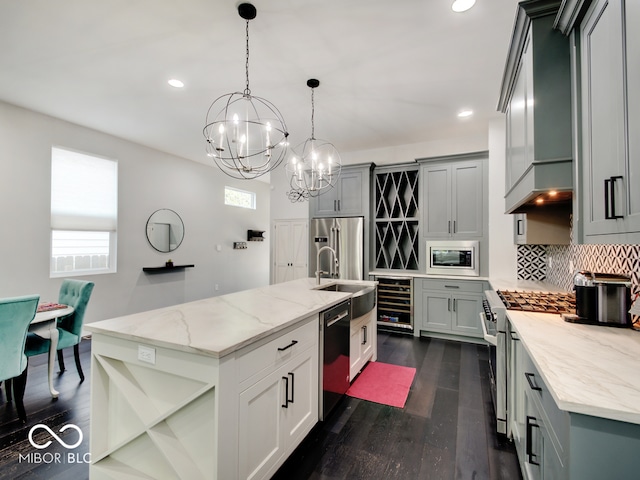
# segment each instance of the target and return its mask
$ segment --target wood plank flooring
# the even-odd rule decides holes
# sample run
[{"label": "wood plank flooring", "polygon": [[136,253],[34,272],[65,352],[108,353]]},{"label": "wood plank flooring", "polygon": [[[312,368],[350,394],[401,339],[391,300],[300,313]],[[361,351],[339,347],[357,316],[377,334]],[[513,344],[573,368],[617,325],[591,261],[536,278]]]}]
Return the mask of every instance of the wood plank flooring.
[{"label": "wood plank flooring", "polygon": [[[413,337],[380,332],[378,342],[378,361],[416,367],[416,376],[404,409],[389,407],[349,397],[345,398],[327,421],[318,425],[289,460],[275,475],[275,480],[333,479],[409,479],[521,479],[513,444],[497,436],[489,390],[487,354],[486,347],[449,341]],[[24,426],[18,420],[14,405],[6,402],[4,383],[0,392],[0,479],[84,480],[88,478],[88,465],[81,462],[89,447],[90,341],[81,342],[82,365],[87,379],[80,384],[73,360],[72,349],[65,353],[66,372],[55,379],[55,386],[61,392],[58,401],[50,398],[46,381],[47,357],[43,355],[31,358],[25,398],[28,421]],[[45,451],[52,455],[37,462],[27,456],[37,451],[28,441],[29,430],[36,424],[45,424],[71,445],[79,435],[72,428],[60,434],[59,429],[68,424],[75,424],[83,431],[83,441],[77,448],[68,451],[41,428],[33,437],[40,445],[50,439],[54,441]],[[54,454],[61,454],[58,463]]]},{"label": "wood plank flooring", "polygon": [[275,480],[340,479],[358,480],[381,479],[415,480],[420,479],[522,479],[513,444],[495,433],[495,419],[489,388],[487,347],[470,344],[378,332],[378,361],[417,368],[416,375],[404,410],[346,397],[327,420],[317,426],[274,477]]},{"label": "wood plank flooring", "polygon": [[[30,358],[24,402],[27,415],[27,424],[22,424],[17,416],[14,403],[6,403],[6,391],[4,381],[0,393],[0,479],[69,480],[83,480],[89,477],[88,463],[81,462],[89,451],[90,352],[91,341],[85,339],[80,343],[81,361],[86,380],[81,384],[75,365],[72,348],[64,350],[66,372],[54,376],[54,386],[61,393],[56,401],[51,398],[47,381],[47,355],[41,355]],[[43,445],[51,439],[53,443],[45,449],[40,450],[33,447],[28,440],[29,430],[37,424],[45,424],[67,444],[72,445],[78,441],[79,435],[75,429],[68,428],[60,434],[60,429],[66,425],[73,424],[80,428],[83,434],[82,442],[78,447],[68,450],[60,444],[43,428],[34,429],[33,438],[36,444]],[[58,372],[57,361],[54,372]]]}]

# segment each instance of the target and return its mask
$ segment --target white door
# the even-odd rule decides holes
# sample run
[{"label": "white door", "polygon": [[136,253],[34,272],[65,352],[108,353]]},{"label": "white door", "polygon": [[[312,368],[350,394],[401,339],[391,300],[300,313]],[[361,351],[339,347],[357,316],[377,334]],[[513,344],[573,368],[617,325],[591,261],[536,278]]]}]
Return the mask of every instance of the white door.
[{"label": "white door", "polygon": [[273,280],[275,284],[309,276],[308,275],[307,268],[308,254],[308,222],[305,220],[279,220],[274,223],[274,243]]}]

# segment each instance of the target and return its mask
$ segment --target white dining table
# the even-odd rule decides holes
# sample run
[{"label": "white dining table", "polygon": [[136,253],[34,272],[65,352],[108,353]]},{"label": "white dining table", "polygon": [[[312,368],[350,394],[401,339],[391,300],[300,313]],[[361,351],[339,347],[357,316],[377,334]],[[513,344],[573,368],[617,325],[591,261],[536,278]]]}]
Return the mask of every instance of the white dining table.
[{"label": "white dining table", "polygon": [[57,328],[57,319],[73,313],[75,309],[69,305],[64,308],[57,309],[40,312],[37,312],[29,327],[29,332],[34,333],[43,338],[50,340],[48,364],[48,380],[50,392],[53,398],[58,398],[59,392],[53,387],[53,373],[58,343],[59,335]]}]

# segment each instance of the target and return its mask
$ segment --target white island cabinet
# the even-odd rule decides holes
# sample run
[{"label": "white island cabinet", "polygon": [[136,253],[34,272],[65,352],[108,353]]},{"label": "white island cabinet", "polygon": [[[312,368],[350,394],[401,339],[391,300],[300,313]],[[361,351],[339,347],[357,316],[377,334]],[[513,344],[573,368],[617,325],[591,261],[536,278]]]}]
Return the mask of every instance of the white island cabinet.
[{"label": "white island cabinet", "polygon": [[266,287],[88,324],[87,329],[92,332],[91,455],[91,479],[145,478],[150,479],[180,478],[203,479],[269,478],[318,421],[318,374],[319,312],[351,297],[350,293],[313,290],[315,279],[302,279]]}]

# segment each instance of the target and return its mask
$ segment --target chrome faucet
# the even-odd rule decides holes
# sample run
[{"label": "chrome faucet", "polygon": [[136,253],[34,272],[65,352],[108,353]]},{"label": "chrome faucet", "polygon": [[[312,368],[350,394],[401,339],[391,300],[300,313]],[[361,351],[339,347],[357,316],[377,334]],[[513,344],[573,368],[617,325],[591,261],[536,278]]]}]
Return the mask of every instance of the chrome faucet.
[{"label": "chrome faucet", "polygon": [[331,273],[329,272],[325,272],[320,269],[320,257],[322,252],[326,250],[330,251],[333,255],[334,263],[334,269],[337,274],[339,264],[338,260],[337,255],[334,249],[328,246],[323,246],[318,250],[317,255],[317,260],[316,264],[319,269],[315,272],[317,285],[320,285],[320,278],[323,273]]}]

